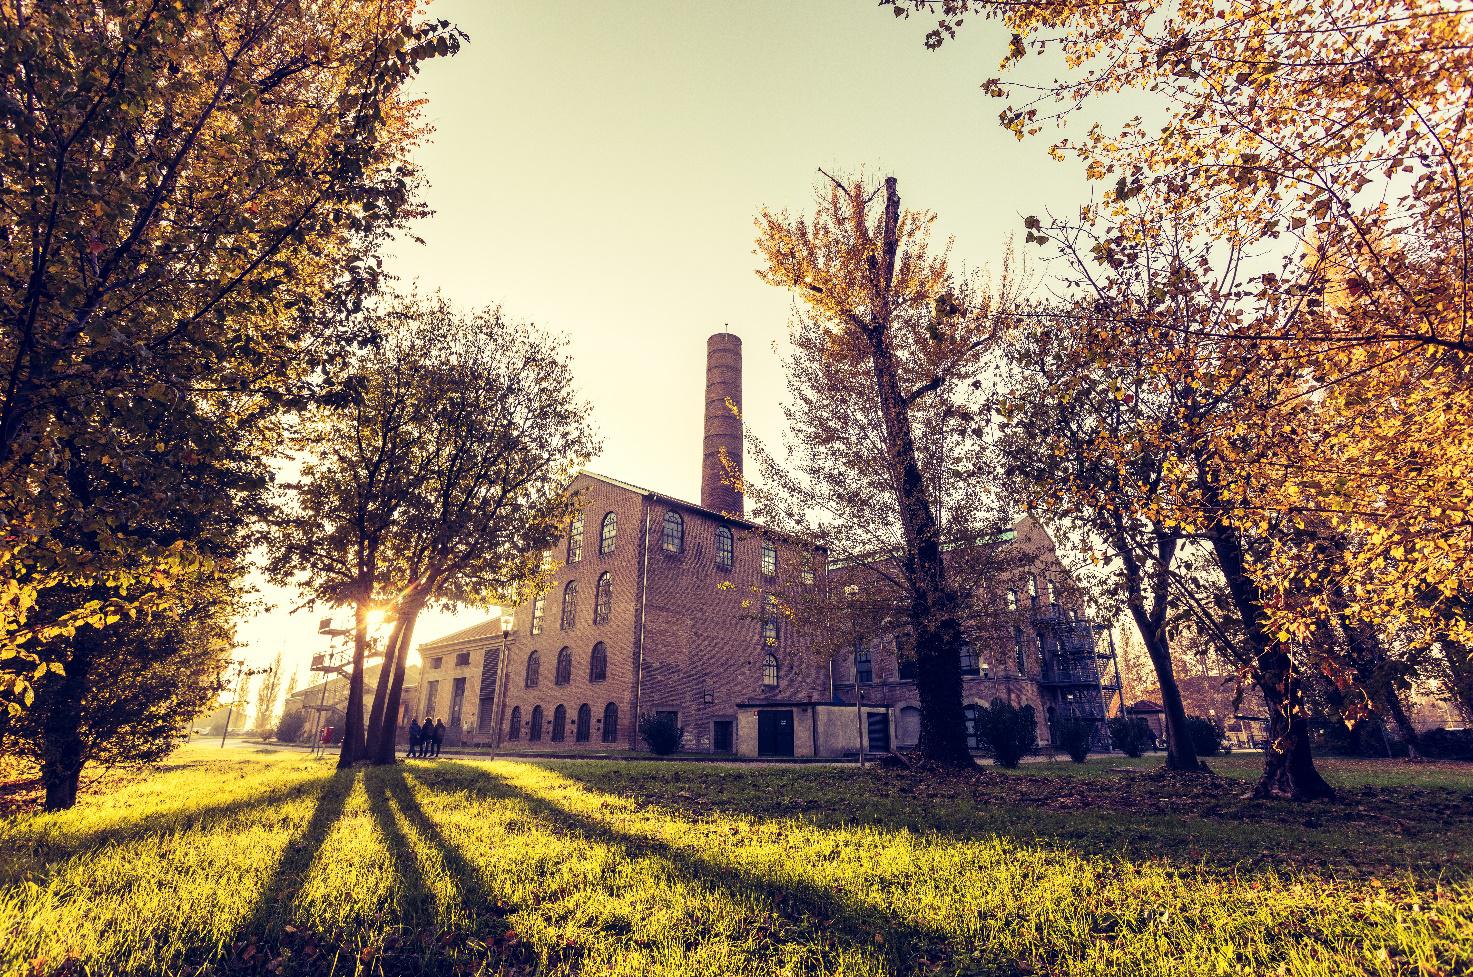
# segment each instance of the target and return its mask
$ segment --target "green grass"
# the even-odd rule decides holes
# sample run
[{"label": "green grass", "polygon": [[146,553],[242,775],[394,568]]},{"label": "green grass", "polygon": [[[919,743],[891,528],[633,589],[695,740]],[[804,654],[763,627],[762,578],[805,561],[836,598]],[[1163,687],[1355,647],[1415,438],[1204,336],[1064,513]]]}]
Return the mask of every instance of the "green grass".
[{"label": "green grass", "polygon": [[0,820],[0,972],[125,974],[352,973],[759,974],[1455,974],[1473,971],[1473,775],[1466,769],[1349,762],[1325,764],[1346,797],[1338,804],[1301,806],[1243,800],[1253,757],[1215,760],[1224,778],[1198,787],[1111,768],[1152,762],[1039,765],[940,782],[891,771],[648,763],[424,761],[339,775],[304,754],[188,748],[158,774],[103,790],[61,815],[23,814]]}]

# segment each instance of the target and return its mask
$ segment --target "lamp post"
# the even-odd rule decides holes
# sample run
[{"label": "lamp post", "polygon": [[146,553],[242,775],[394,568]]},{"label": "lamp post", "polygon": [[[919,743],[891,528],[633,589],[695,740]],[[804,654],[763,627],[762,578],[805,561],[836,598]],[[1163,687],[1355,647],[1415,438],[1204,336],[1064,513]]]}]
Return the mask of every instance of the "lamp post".
[{"label": "lamp post", "polygon": [[502,644],[498,662],[500,691],[496,695],[496,726],[490,759],[495,760],[503,742],[506,692],[509,688],[509,679],[510,671],[508,658],[509,636],[514,627],[514,620],[511,614],[502,614]]}]

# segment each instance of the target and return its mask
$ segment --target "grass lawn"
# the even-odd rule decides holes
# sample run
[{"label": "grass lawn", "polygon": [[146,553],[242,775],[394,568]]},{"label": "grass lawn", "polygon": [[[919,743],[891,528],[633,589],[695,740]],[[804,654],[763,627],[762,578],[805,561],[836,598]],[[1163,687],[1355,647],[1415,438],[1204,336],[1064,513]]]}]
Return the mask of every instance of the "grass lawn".
[{"label": "grass lawn", "polygon": [[1326,773],[1345,793],[1339,804],[1294,805],[1243,800],[1256,757],[1215,760],[1221,778],[1197,786],[1148,771],[1160,761],[1033,765],[940,782],[877,769],[603,762],[420,761],[344,774],[301,753],[190,747],[154,775],[113,783],[64,814],[0,817],[0,974],[300,974],[524,973],[661,975],[806,974],[1460,974],[1473,972],[1473,769],[1328,760]]}]

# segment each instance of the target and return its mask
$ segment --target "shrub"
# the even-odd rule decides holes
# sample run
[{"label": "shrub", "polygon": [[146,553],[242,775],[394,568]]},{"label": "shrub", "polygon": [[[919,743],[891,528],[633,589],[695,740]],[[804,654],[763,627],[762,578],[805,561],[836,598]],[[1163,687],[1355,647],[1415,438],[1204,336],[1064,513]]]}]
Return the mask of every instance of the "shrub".
[{"label": "shrub", "polygon": [[1074,718],[1068,718],[1057,724],[1055,731],[1059,745],[1075,763],[1084,763],[1089,755],[1093,736],[1094,724],[1085,720]]},{"label": "shrub", "polygon": [[291,743],[299,742],[305,734],[309,724],[310,718],[306,710],[293,710],[283,714],[276,726],[274,737],[277,741]]},{"label": "shrub", "polygon": [[1031,705],[1016,707],[996,699],[989,707],[980,709],[977,725],[978,736],[990,747],[997,765],[1007,768],[1015,768],[1022,757],[1032,748],[1036,735],[1036,723],[1034,711]]},{"label": "shrub", "polygon": [[681,748],[684,732],[683,727],[679,726],[674,715],[668,714],[646,714],[641,717],[639,723],[639,732],[651,751],[658,755],[667,755],[675,753]]},{"label": "shrub", "polygon": [[1473,729],[1455,729],[1437,728],[1422,734],[1420,738],[1421,752],[1430,758],[1465,761],[1473,761]]},{"label": "shrub", "polygon": [[1197,716],[1186,716],[1187,731],[1197,755],[1203,757],[1216,755],[1221,751],[1224,735],[1220,726],[1213,719]]},{"label": "shrub", "polygon": [[1151,743],[1153,737],[1149,723],[1141,716],[1116,716],[1108,721],[1107,727],[1115,749],[1131,757],[1140,757]]}]

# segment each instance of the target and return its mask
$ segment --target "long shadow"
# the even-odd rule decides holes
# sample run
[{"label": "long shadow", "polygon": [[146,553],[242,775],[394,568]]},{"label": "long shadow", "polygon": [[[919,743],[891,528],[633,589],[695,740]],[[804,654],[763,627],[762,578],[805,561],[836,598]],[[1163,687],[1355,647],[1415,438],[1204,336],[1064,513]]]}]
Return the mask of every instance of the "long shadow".
[{"label": "long shadow", "polygon": [[[869,906],[862,909],[809,882],[789,876],[779,878],[742,867],[725,864],[655,839],[628,834],[600,821],[567,809],[478,767],[452,761],[441,765],[455,768],[455,786],[485,799],[515,800],[552,829],[580,836],[622,851],[628,857],[662,861],[684,877],[718,891],[748,895],[760,902],[766,911],[810,933],[816,946],[838,940],[865,954],[879,954],[900,972],[907,972],[920,958],[934,960],[947,955],[948,933],[900,919]],[[411,773],[421,785],[432,791],[436,786]],[[884,942],[876,940],[878,930]]]},{"label": "long shadow", "polygon": [[364,781],[369,810],[383,838],[385,847],[393,861],[396,878],[395,895],[396,906],[402,925],[412,926],[434,921],[436,907],[435,898],[426,883],[419,859],[393,810],[404,811],[403,801],[390,799],[391,783],[402,784],[402,771],[372,768],[365,772]]}]

